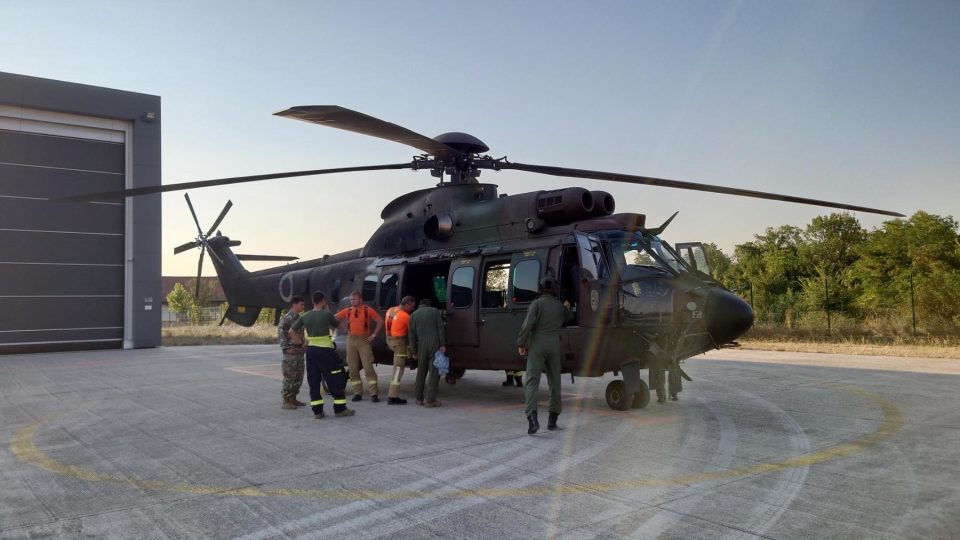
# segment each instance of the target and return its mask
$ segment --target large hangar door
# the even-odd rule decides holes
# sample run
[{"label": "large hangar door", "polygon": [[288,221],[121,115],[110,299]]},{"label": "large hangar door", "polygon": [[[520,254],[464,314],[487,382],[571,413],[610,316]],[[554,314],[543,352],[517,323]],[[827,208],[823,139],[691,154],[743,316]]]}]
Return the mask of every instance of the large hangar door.
[{"label": "large hangar door", "polygon": [[122,347],[124,338],[125,300],[125,206],[122,200],[93,203],[74,203],[47,200],[77,193],[124,189],[126,156],[123,131],[22,120],[18,122],[0,115],[0,352],[26,351],[65,348]]}]

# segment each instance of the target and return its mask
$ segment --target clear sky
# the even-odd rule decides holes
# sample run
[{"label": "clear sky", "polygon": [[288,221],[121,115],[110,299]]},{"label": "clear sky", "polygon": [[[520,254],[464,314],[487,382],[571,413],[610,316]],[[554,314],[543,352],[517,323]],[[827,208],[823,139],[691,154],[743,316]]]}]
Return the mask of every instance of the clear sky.
[{"label": "clear sky", "polygon": [[[418,152],[398,144],[272,116],[273,112],[296,105],[342,105],[429,135],[465,130],[487,142],[493,156],[528,163],[613,171],[799,195],[912,213],[919,210],[960,217],[960,1],[829,1],[427,2],[76,1],[0,0],[0,70],[162,96],[164,183],[292,170],[404,162]],[[236,204],[220,229],[244,244],[240,252],[314,257],[360,247],[379,224],[380,209],[397,195],[434,184],[429,174],[401,171],[280,180],[191,191],[191,196],[206,229],[229,198]],[[664,236],[669,240],[715,242],[726,252],[771,225],[804,225],[828,209],[720,195],[488,170],[482,178],[509,194],[571,186],[610,190],[620,211],[643,213],[655,224],[681,211]],[[163,274],[190,275],[197,268],[193,251],[173,257],[171,248],[196,236],[182,193],[163,195]],[[885,218],[857,213],[862,224],[871,229]]]}]

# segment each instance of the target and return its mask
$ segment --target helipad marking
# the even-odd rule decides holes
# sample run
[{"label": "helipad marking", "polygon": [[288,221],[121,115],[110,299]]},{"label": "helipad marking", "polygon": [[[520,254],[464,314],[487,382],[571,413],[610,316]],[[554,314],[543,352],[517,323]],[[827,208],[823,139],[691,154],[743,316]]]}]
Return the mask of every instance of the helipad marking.
[{"label": "helipad marking", "polygon": [[100,473],[64,464],[49,457],[35,445],[33,439],[39,428],[53,416],[36,421],[17,431],[9,445],[14,456],[21,461],[54,473],[93,482],[124,484],[146,490],[201,494],[258,497],[286,497],[349,500],[377,499],[384,500],[403,500],[423,498],[457,498],[543,496],[619,491],[644,487],[663,487],[694,484],[751,475],[771,473],[796,467],[813,465],[856,454],[896,433],[904,424],[903,414],[894,404],[874,393],[848,386],[829,385],[871,400],[879,405],[885,416],[877,430],[847,442],[815,452],[781,460],[722,470],[660,478],[649,478],[590,484],[571,484],[514,488],[484,488],[462,489],[441,494],[431,491],[408,490],[398,491],[312,490],[308,489],[213,486],[140,480]]},{"label": "helipad marking", "polygon": [[[276,380],[282,380],[283,378],[282,374],[278,372],[280,367],[279,363],[277,364],[272,364],[226,367],[225,369],[238,373],[250,375],[260,376]],[[270,370],[266,372],[266,368],[270,368]]]}]

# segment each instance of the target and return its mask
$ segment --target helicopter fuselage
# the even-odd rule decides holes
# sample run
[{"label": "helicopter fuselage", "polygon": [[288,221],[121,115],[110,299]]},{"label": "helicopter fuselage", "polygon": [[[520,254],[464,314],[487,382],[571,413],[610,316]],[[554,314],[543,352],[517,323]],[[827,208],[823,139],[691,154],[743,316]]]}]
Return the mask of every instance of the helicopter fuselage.
[{"label": "helicopter fuselage", "polygon": [[[346,307],[351,291],[359,291],[365,303],[383,312],[406,295],[429,299],[445,312],[451,369],[523,370],[523,359],[517,354],[516,337],[541,278],[551,276],[559,282],[561,299],[569,302],[576,318],[561,332],[562,371],[585,376],[597,376],[629,366],[643,368],[657,356],[676,361],[721,346],[745,332],[752,322],[752,312],[746,304],[708,276],[692,268],[645,226],[642,214],[612,214],[612,197],[597,217],[588,199],[610,195],[575,188],[498,197],[493,184],[449,185],[404,195],[383,209],[384,223],[363,249],[256,272],[246,272],[230,251],[227,237],[210,237],[209,243],[222,259],[214,262],[230,305],[227,317],[240,324],[253,324],[261,307],[286,308],[294,295],[310,301],[311,292],[323,291],[334,306]],[[381,335],[373,345],[378,362],[391,363],[392,357]],[[336,340],[343,355],[345,336],[341,331]]]}]

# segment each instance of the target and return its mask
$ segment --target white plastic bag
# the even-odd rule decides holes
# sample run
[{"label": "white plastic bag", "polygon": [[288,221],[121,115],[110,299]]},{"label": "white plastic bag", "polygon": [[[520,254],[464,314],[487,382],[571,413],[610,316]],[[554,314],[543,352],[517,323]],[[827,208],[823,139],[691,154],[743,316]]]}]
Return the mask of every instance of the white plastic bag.
[{"label": "white plastic bag", "polygon": [[440,376],[445,376],[449,371],[449,358],[442,352],[438,350],[435,354],[434,361],[434,366],[437,370]]}]

